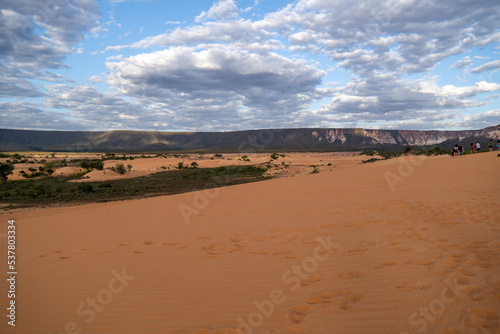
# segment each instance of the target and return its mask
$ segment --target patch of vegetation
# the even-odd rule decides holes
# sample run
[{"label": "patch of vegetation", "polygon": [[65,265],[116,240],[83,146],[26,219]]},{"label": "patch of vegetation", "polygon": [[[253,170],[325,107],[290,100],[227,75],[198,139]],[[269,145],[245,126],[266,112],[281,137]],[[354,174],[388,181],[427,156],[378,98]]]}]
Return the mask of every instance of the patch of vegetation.
[{"label": "patch of vegetation", "polygon": [[80,183],[70,182],[75,177],[47,177],[25,180],[11,180],[0,186],[0,203],[10,204],[14,207],[25,207],[60,204],[73,204],[110,201],[154,196],[175,194],[216,187],[246,183],[264,180],[269,178],[262,175],[267,169],[249,164],[248,166],[233,166],[213,168],[191,168],[179,170],[162,171],[147,177],[141,177],[103,182],[86,182]]},{"label": "patch of vegetation", "polygon": [[8,178],[8,176],[13,174],[14,167],[12,164],[8,163],[1,163],[0,166],[0,178],[2,181],[2,183],[6,183]]},{"label": "patch of vegetation", "polygon": [[372,158],[367,160],[362,160],[362,163],[369,163],[378,161],[383,160],[385,159]]}]

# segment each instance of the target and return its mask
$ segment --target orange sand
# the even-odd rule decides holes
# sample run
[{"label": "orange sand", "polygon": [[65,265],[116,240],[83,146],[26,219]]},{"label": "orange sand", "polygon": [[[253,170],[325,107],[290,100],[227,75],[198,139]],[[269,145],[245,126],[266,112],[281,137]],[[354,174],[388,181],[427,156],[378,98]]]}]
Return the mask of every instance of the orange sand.
[{"label": "orange sand", "polygon": [[7,325],[6,311],[8,286],[5,279],[0,284],[3,305],[0,333],[174,333],[178,334],[283,333],[440,333],[499,333],[500,295],[500,220],[498,167],[500,160],[496,152],[461,157],[402,158],[336,169],[332,172],[287,178],[165,197],[71,207],[41,209],[0,214],[0,239],[2,271],[6,272],[7,219],[16,218],[18,272],[16,290],[17,316],[15,329]]}]

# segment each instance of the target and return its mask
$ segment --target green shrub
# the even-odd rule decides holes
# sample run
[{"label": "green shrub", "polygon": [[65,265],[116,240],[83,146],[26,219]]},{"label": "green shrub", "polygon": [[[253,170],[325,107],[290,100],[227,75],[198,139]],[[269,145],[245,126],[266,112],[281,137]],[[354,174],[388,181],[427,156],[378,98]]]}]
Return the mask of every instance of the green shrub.
[{"label": "green shrub", "polygon": [[88,184],[80,184],[77,186],[77,190],[84,193],[89,193],[93,192],[93,188],[92,185]]},{"label": "green shrub", "polygon": [[272,160],[275,160],[279,158],[279,155],[276,153],[272,153],[274,154],[270,154],[272,155],[270,156]]},{"label": "green shrub", "polygon": [[104,168],[104,164],[102,160],[94,160],[90,163],[90,167],[94,169],[101,170],[105,169]]},{"label": "green shrub", "polygon": [[117,163],[115,166],[115,171],[120,174],[125,174],[126,170],[125,166],[121,163]]},{"label": "green shrub", "polygon": [[80,165],[78,166],[84,169],[90,169],[91,167],[91,162],[87,159],[83,159],[85,160],[81,160],[78,165]]}]

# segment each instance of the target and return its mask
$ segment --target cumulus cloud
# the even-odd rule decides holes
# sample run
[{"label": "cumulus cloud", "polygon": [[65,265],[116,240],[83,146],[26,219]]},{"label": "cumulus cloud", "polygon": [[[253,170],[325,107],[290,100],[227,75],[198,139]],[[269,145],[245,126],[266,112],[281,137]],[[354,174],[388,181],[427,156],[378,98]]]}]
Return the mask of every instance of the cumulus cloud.
[{"label": "cumulus cloud", "polygon": [[479,73],[496,69],[500,68],[500,60],[494,60],[496,61],[489,62],[477,67],[472,69],[471,72],[472,73]]},{"label": "cumulus cloud", "polygon": [[459,87],[452,85],[446,85],[440,88],[435,82],[426,82],[421,84],[419,91],[423,93],[429,93],[438,96],[447,97],[451,96],[466,97],[472,97],[480,93],[491,92],[500,90],[500,84],[495,83],[491,83],[484,81],[478,82],[473,86]]},{"label": "cumulus cloud", "polygon": [[120,93],[138,97],[147,97],[156,102],[164,103],[171,110],[176,110],[179,114],[211,120],[222,119],[226,122],[252,117],[261,121],[275,119],[276,122],[290,120],[294,114],[309,106],[321,93],[316,89],[325,73],[301,60],[294,61],[274,53],[259,54],[219,47],[202,50],[186,47],[174,47],[158,52],[137,55],[120,61],[106,63],[110,72],[108,83],[118,89]]},{"label": "cumulus cloud", "polygon": [[456,62],[452,65],[452,68],[465,68],[471,65],[474,61],[473,59],[468,56],[467,56]]},{"label": "cumulus cloud", "polygon": [[[425,120],[431,124],[436,124],[442,117],[438,115],[457,115],[457,110],[478,106],[485,103],[469,99],[480,92],[489,92],[500,89],[500,85],[495,84],[481,83],[471,87],[464,87],[446,86],[442,88],[432,82],[424,82],[404,80],[391,75],[378,75],[365,80],[358,78],[353,80],[344,87],[337,88],[333,93],[334,97],[327,103],[323,104],[319,111],[320,114],[327,116],[333,121],[354,125],[360,122],[370,123],[375,122],[390,122],[397,125],[405,124],[409,125],[423,124]],[[420,123],[414,123],[417,119]]]},{"label": "cumulus cloud", "polygon": [[202,12],[196,19],[197,22],[199,22],[206,18],[210,19],[219,20],[225,20],[234,18],[238,16],[238,9],[233,0],[221,0],[216,3],[206,12]]},{"label": "cumulus cloud", "polygon": [[[83,37],[84,32],[96,26],[99,13],[99,9],[95,0],[80,0],[68,2],[63,0],[26,0],[22,1],[12,0],[2,1],[2,8],[0,12],[0,29],[2,33],[0,40],[0,55],[5,56],[11,63],[20,68],[27,69],[56,68],[66,67],[62,58],[74,51],[72,46]],[[44,31],[43,36],[39,31]]]},{"label": "cumulus cloud", "polygon": [[[341,65],[353,71],[362,70],[364,75],[373,70],[389,71],[388,58],[393,71],[398,73],[423,72],[432,69],[435,64],[446,57],[464,52],[468,48],[500,40],[496,22],[497,18],[491,12],[500,6],[494,1],[488,1],[480,6],[471,6],[469,1],[443,1],[423,2],[413,1],[397,2],[376,0],[364,1],[339,1],[303,0],[267,16],[268,27],[278,24],[292,26],[299,31],[290,35],[289,39],[291,44],[310,45],[324,50],[335,60],[346,60]],[[364,56],[353,59],[361,54],[359,50],[363,51]],[[469,22],[481,22],[480,26]]]}]

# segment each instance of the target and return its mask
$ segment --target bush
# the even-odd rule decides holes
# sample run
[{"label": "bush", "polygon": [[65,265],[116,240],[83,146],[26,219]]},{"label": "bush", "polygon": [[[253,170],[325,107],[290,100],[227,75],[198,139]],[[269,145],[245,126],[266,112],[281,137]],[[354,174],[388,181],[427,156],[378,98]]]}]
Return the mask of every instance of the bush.
[{"label": "bush", "polygon": [[103,183],[98,185],[98,188],[110,188],[112,187],[111,183],[107,182],[108,183]]},{"label": "bush", "polygon": [[196,169],[198,167],[198,163],[196,162],[192,162],[191,165],[192,168]]},{"label": "bush", "polygon": [[279,155],[276,153],[272,153],[274,154],[270,154],[272,155],[270,156],[272,160],[275,160],[279,158]]},{"label": "bush", "polygon": [[125,174],[126,170],[125,166],[123,164],[119,163],[118,162],[115,166],[115,171],[120,174]]},{"label": "bush", "polygon": [[381,160],[383,159],[372,158],[370,159],[361,161],[363,162],[361,163],[369,163]]},{"label": "bush", "polygon": [[183,162],[179,162],[177,166],[177,170],[178,169],[180,170],[184,168]]},{"label": "bush", "polygon": [[6,163],[0,163],[0,178],[2,181],[2,183],[6,183],[8,176],[9,175],[13,174],[14,167],[12,164]]},{"label": "bush", "polygon": [[89,160],[85,159],[79,162],[79,167],[83,168],[84,169],[90,169],[91,167],[91,162]]},{"label": "bush", "polygon": [[93,188],[92,185],[88,184],[80,184],[77,186],[77,190],[84,193],[89,193],[93,192]]},{"label": "bush", "polygon": [[90,167],[94,169],[101,170],[105,169],[104,168],[104,164],[102,160],[94,160],[90,163]]}]

